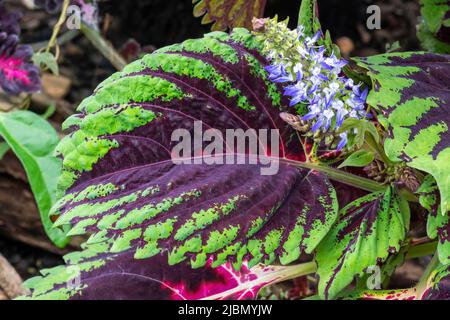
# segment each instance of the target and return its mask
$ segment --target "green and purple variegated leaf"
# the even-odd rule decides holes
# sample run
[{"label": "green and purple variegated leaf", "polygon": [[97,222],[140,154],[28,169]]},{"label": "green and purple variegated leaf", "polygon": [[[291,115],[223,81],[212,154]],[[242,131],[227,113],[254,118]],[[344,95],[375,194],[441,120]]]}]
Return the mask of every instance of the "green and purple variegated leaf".
[{"label": "green and purple variegated leaf", "polygon": [[194,10],[194,17],[203,17],[202,22],[204,24],[213,23],[212,28],[213,31],[222,31],[236,27],[244,27],[250,30],[252,29],[252,19],[255,17],[259,18],[263,16],[266,3],[266,0],[192,0],[195,5]]},{"label": "green and purple variegated leaf", "polygon": [[339,292],[348,286],[356,276],[363,276],[367,268],[381,265],[392,255],[398,253],[409,229],[409,208],[407,202],[400,198],[395,188],[391,187],[385,192],[379,192],[368,195],[353,202],[341,210],[338,222],[317,248],[316,260],[318,265],[318,275],[320,276],[319,293],[323,298],[332,299],[338,296]]},{"label": "green and purple variegated leaf", "polygon": [[417,34],[422,44],[423,48],[436,53],[450,53],[450,0],[421,0],[421,10],[422,20],[418,27],[418,32]]},{"label": "green and purple variegated leaf", "polygon": [[395,300],[393,301],[401,300],[416,300],[417,296],[417,292],[416,288],[407,288],[409,289],[389,290],[359,290],[353,291],[342,296],[340,298],[344,300]]},{"label": "green and purple variegated leaf", "polygon": [[[229,154],[246,164],[174,164],[170,152],[177,143],[170,139],[174,129],[182,128],[194,134],[194,120],[202,120],[204,128],[214,128],[224,134],[226,129],[278,129],[280,133],[279,151],[281,158],[302,159],[295,132],[278,117],[279,112],[285,110],[278,88],[266,78],[264,67],[267,63],[257,52],[259,44],[246,29],[237,29],[232,34],[214,33],[203,38],[164,48],[133,63],[101,84],[92,96],[83,101],[79,108],[80,114],[68,119],[64,126],[72,131],[61,143],[58,149],[63,159],[63,173],[60,180],[60,191],[66,193],[54,207],[52,213],[57,219],[55,227],[68,226],[71,230],[68,235],[91,234],[86,246],[100,249],[93,255],[88,249],[76,255],[86,256],[87,265],[72,259],[69,265],[86,267],[86,280],[82,286],[83,292],[97,292],[103,288],[109,288],[108,270],[118,268],[124,273],[136,274],[135,267],[141,276],[167,281],[160,269],[173,270],[186,278],[181,286],[191,286],[196,282],[195,275],[228,263],[238,270],[245,264],[244,271],[262,263],[269,264],[277,260],[283,264],[294,262],[303,252],[311,253],[325,236],[337,218],[338,205],[335,189],[323,174],[309,170],[296,168],[280,160],[278,175],[261,175],[262,164],[249,164],[249,157],[231,150]],[[36,296],[50,296],[61,287],[57,269],[36,280],[30,286],[46,290],[35,290]],[[115,278],[115,286],[122,286],[120,278]],[[194,268],[188,273],[181,270],[187,266]],[[273,142],[268,140],[265,145],[269,151]]]},{"label": "green and purple variegated leaf", "polygon": [[432,272],[423,288],[420,286],[406,289],[392,290],[363,290],[353,291],[342,296],[343,299],[354,300],[450,300],[450,265],[442,265]]},{"label": "green and purple variegated leaf", "polygon": [[[295,131],[285,124],[279,116],[279,112],[285,110],[286,101],[282,97],[277,86],[268,80],[264,68],[268,63],[257,51],[261,44],[245,29],[236,29],[230,36],[225,33],[212,33],[201,39],[191,40],[164,48],[133,63],[101,83],[92,96],[84,100],[78,109],[81,113],[71,117],[64,124],[64,128],[75,132],[63,139],[58,151],[63,155],[64,172],[59,184],[63,192],[75,183],[80,183],[108,173],[118,171],[141,164],[146,164],[171,158],[171,151],[178,141],[171,141],[171,134],[177,129],[186,129],[194,135],[194,121],[202,121],[204,130],[214,128],[226,136],[226,129],[278,129],[280,133],[280,157],[303,160]],[[269,140],[267,149],[271,149]]]},{"label": "green and purple variegated leaf", "polygon": [[237,272],[229,262],[213,269],[209,263],[201,269],[192,270],[189,264],[183,263],[173,266],[167,265],[167,256],[160,255],[150,260],[136,260],[131,251],[120,253],[110,253],[108,242],[94,245],[88,245],[83,252],[70,254],[65,257],[67,265],[41,271],[44,276],[30,279],[25,284],[30,290],[30,294],[22,299],[55,300],[101,300],[105,299],[162,300],[227,299],[246,300],[255,298],[262,287],[291,278],[298,271],[296,266],[271,266],[257,265],[250,269],[245,265]]},{"label": "green and purple variegated leaf", "polygon": [[429,213],[427,221],[427,234],[432,239],[438,238],[438,245],[437,250],[439,259],[442,264],[450,264],[450,228],[449,213],[442,214],[440,204],[440,194],[435,180],[432,176],[428,175],[421,186],[418,191],[420,204],[426,209],[427,209]]},{"label": "green and purple variegated leaf", "polygon": [[421,299],[424,300],[450,300],[450,264],[441,266],[437,269],[431,274],[430,279],[427,285],[427,289],[423,293]]},{"label": "green and purple variegated leaf", "polygon": [[281,165],[278,175],[261,176],[259,165],[176,165],[170,160],[148,165],[142,165],[114,172],[96,179],[87,181],[70,190],[54,208],[54,214],[60,215],[54,226],[71,225],[69,235],[92,234],[88,243],[98,243],[113,239],[112,252],[133,251],[135,259],[145,259],[168,251],[169,264],[173,265],[185,261],[190,261],[193,268],[203,267],[211,256],[214,267],[231,260],[238,270],[244,260],[248,260],[251,267],[261,262],[269,264],[279,257],[282,264],[294,262],[303,251],[311,253],[328,231],[336,218],[337,201],[333,187],[323,175],[316,172]]},{"label": "green and purple variegated leaf", "polygon": [[[285,264],[295,261],[303,251],[310,253],[327,233],[336,218],[336,199],[330,183],[320,173],[283,166],[276,176],[261,176],[256,165],[226,165],[218,166],[196,165],[174,165],[171,161],[110,174],[106,177],[78,186],[61,199],[57,209],[61,214],[55,225],[70,223],[72,227],[70,235],[92,233],[83,252],[70,254],[66,258],[67,266],[62,266],[50,271],[43,271],[43,278],[37,278],[27,284],[32,291],[30,298],[36,299],[97,298],[132,299],[138,297],[147,299],[190,298],[252,298],[262,286],[283,278],[283,274],[292,269],[260,267],[260,263],[269,264],[276,259]],[[224,282],[219,276],[232,267],[245,283]],[[80,281],[76,290],[67,288],[73,281]],[[77,279],[67,278],[73,270],[77,270]],[[192,287],[205,281],[205,287]],[[239,289],[241,285],[249,290],[244,292]]]},{"label": "green and purple variegated leaf", "polygon": [[403,245],[398,252],[389,255],[387,259],[383,262],[380,261],[376,268],[368,268],[363,276],[357,278],[357,280],[355,283],[355,289],[358,292],[362,292],[359,290],[366,290],[371,287],[375,288],[379,287],[381,289],[389,287],[390,281],[392,276],[394,275],[397,268],[404,264],[407,256],[409,247],[407,245]]},{"label": "green and purple variegated leaf", "polygon": [[373,87],[367,101],[369,105],[380,111],[380,121],[390,133],[384,144],[386,153],[392,161],[405,161],[410,166],[428,173],[436,179],[441,195],[441,207],[444,214],[450,209],[450,142],[450,132],[448,127],[450,123],[450,56],[417,52],[415,53],[393,53],[357,59],[357,63],[368,71],[368,76],[372,79]]}]

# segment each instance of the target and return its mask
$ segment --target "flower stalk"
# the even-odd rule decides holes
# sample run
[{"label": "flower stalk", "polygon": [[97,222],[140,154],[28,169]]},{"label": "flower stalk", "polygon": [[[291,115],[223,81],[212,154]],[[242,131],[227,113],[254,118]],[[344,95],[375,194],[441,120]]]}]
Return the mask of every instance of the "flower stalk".
[{"label": "flower stalk", "polygon": [[58,36],[63,25],[66,20],[67,15],[67,11],[70,4],[70,0],[64,0],[60,15],[58,20],[56,24],[53,29],[52,35],[50,39],[47,47],[45,51],[50,52],[55,46],[57,51],[56,57],[58,57],[59,50],[57,40]]},{"label": "flower stalk", "polygon": [[290,30],[287,26],[287,22],[278,22],[276,18],[272,20],[262,19],[255,22],[258,37],[264,42],[263,52],[272,64],[265,69],[269,73],[268,77],[272,82],[283,85],[285,96],[289,97],[290,106],[300,110],[299,119],[304,122],[305,135],[317,141],[323,141],[339,151],[345,147],[349,139],[348,134],[354,132],[338,132],[346,118],[365,119],[369,117],[365,104],[368,94],[368,88],[343,75],[343,68],[347,65],[347,61],[339,58],[334,52],[329,53],[323,43],[321,30],[311,37],[304,26],[300,25],[296,30]]}]

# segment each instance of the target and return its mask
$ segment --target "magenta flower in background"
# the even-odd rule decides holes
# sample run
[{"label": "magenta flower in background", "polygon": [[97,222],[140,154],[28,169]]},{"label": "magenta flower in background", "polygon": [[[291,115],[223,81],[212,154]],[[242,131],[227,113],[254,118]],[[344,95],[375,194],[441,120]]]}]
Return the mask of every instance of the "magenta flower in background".
[{"label": "magenta flower in background", "polygon": [[39,68],[31,62],[33,51],[30,45],[19,45],[19,38],[20,30],[19,21],[21,14],[14,12],[10,12],[0,3],[0,86],[2,90],[9,94],[17,95],[22,92],[30,93],[40,90]]}]

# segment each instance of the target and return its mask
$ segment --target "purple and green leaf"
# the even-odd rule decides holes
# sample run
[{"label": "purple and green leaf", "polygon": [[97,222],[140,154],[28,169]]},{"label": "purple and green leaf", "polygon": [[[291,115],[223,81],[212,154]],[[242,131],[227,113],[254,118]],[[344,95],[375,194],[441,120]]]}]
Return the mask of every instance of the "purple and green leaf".
[{"label": "purple and green leaf", "polygon": [[328,231],[336,219],[337,201],[333,188],[323,174],[282,165],[277,176],[260,176],[260,165],[175,165],[169,160],[112,172],[106,176],[88,181],[72,189],[60,201],[54,208],[53,214],[60,215],[54,226],[72,226],[69,235],[92,234],[87,243],[98,243],[113,239],[112,252],[133,251],[135,259],[146,259],[167,251],[170,266],[188,260],[194,269],[203,267],[209,259],[213,259],[213,267],[232,260],[237,270],[245,259],[251,267],[261,262],[269,264],[278,258],[284,265],[297,260],[302,252],[311,253]]},{"label": "purple and green leaf", "polygon": [[440,191],[442,214],[447,213],[450,209],[450,165],[450,132],[448,126],[450,122],[450,96],[449,92],[450,76],[450,56],[416,52],[414,53],[393,53],[357,59],[357,63],[368,71],[368,76],[372,79],[373,87],[368,98],[368,104],[380,112],[379,120],[389,132],[389,136],[386,140],[384,145],[386,153],[392,161],[405,161],[409,166],[431,174],[436,180]]},{"label": "purple and green leaf", "polygon": [[66,265],[42,271],[44,278],[38,277],[28,280],[25,284],[30,290],[30,294],[22,299],[55,300],[103,300],[107,299],[134,300],[184,300],[207,299],[221,300],[225,299],[246,300],[255,298],[262,287],[294,277],[303,269],[296,266],[270,266],[258,265],[249,269],[245,263],[237,272],[229,262],[213,269],[210,263],[199,269],[192,270],[188,263],[181,263],[173,266],[167,265],[167,255],[160,255],[149,260],[138,260],[134,258],[132,252],[109,253],[110,244],[104,243],[95,245],[88,245],[83,252],[76,252],[65,256]]},{"label": "purple and green leaf", "polygon": [[318,275],[320,276],[319,293],[323,298],[333,299],[352,282],[355,276],[364,276],[366,268],[382,265],[390,256],[399,252],[409,227],[410,216],[408,203],[399,196],[395,188],[391,187],[385,192],[372,193],[353,202],[341,210],[338,222],[317,248],[316,260],[318,265]]},{"label": "purple and green leaf", "polygon": [[[167,282],[182,288],[189,288],[202,279],[208,283],[208,273],[213,279],[220,268],[232,267],[243,275],[256,273],[265,280],[258,266],[278,261],[284,265],[296,261],[303,252],[312,253],[337,219],[338,203],[334,187],[324,175],[315,171],[295,168],[282,159],[303,159],[295,132],[278,117],[279,112],[286,110],[277,86],[267,80],[264,67],[268,63],[258,52],[259,44],[246,29],[236,29],[231,35],[215,32],[203,38],[164,48],[133,63],[101,84],[92,96],[83,101],[78,109],[81,113],[68,119],[64,126],[72,132],[59,144],[58,153],[63,157],[63,172],[60,179],[60,193],[65,193],[51,211],[57,219],[54,227],[70,227],[69,236],[91,234],[84,251],[67,256],[68,266],[42,273],[44,277],[29,282],[33,298],[55,297],[62,298],[89,298],[91,294],[102,292],[108,297],[110,284],[124,288],[135,281],[153,281],[155,286]],[[183,128],[193,135],[195,120],[202,121],[205,128],[214,128],[225,135],[225,129],[278,129],[280,133],[279,144],[279,170],[277,175],[261,175],[262,164],[248,164],[250,156],[239,154],[234,149],[228,153],[244,164],[175,164],[171,159],[171,151],[176,143],[170,139],[173,130]],[[83,284],[74,292],[63,288],[68,279],[62,271],[79,267]],[[134,298],[123,291],[119,298]],[[269,140],[265,145],[268,151],[274,142]],[[183,282],[174,278],[175,274],[184,276]],[[224,290],[237,284],[225,283]],[[166,298],[153,292],[151,297]],[[220,291],[214,291],[216,297],[224,294]],[[268,268],[268,280],[273,269]]]},{"label": "purple and green leaf", "polygon": [[391,301],[406,300],[416,300],[417,296],[417,292],[416,288],[407,288],[409,289],[385,290],[357,290],[347,293],[339,298],[346,300],[387,300]]},{"label": "purple and green leaf", "polygon": [[424,285],[418,285],[412,288],[393,290],[355,290],[341,296],[342,299],[353,300],[450,300],[450,265],[442,265],[432,271],[430,275],[424,279],[425,281]]},{"label": "purple and green leaf", "polygon": [[427,284],[427,289],[423,293],[421,299],[424,300],[450,300],[450,265],[449,264],[438,267],[431,275],[430,279]]},{"label": "purple and green leaf", "polygon": [[347,299],[362,300],[450,300],[450,265],[440,265],[435,270],[431,270],[431,273],[423,278],[424,283],[419,282],[419,284],[413,288],[394,290],[382,290],[356,291],[349,294]]},{"label": "purple and green leaf", "polygon": [[440,197],[438,188],[435,180],[432,176],[428,175],[421,186],[418,191],[420,204],[426,209],[428,210],[427,231],[428,236],[432,239],[438,238],[438,243],[437,252],[439,259],[442,264],[450,264],[450,228],[449,213],[442,214],[439,199]]}]

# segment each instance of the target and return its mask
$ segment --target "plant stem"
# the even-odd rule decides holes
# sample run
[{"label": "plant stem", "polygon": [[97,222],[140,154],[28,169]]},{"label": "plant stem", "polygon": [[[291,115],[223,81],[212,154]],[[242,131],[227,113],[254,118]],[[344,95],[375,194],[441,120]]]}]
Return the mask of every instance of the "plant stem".
[{"label": "plant stem", "polygon": [[406,259],[412,259],[421,257],[433,254],[436,250],[437,245],[437,241],[427,243],[418,245],[412,245],[408,251],[407,256],[406,254]]},{"label": "plant stem", "polygon": [[417,291],[416,292],[416,299],[422,299],[422,296],[427,289],[427,284],[428,286],[429,279],[432,273],[436,268],[439,264],[438,254],[435,254],[424,272],[419,282],[416,287]]},{"label": "plant stem", "polygon": [[303,152],[304,152],[306,160],[308,163],[310,160],[310,154],[309,154],[305,143],[307,142],[303,140],[299,132],[299,131],[296,130],[296,134],[302,147]]},{"label": "plant stem", "polygon": [[283,281],[288,280],[294,279],[300,277],[315,273],[317,271],[317,267],[316,262],[312,261],[310,262],[304,263],[290,267],[288,268],[290,268],[283,278]]},{"label": "plant stem", "polygon": [[70,4],[70,0],[64,0],[63,6],[61,12],[61,13],[57,22],[53,29],[53,32],[46,49],[46,52],[50,52],[52,48],[56,46],[57,44],[57,38],[60,31],[66,19],[67,13],[68,8]]},{"label": "plant stem", "polygon": [[[387,186],[379,183],[375,181],[365,178],[343,171],[327,166],[309,162],[301,162],[287,159],[283,159],[282,161],[293,165],[298,167],[310,169],[326,174],[330,179],[355,187],[371,192],[381,192],[386,190]],[[418,198],[413,194],[409,191],[405,189],[401,189],[400,194],[407,200],[413,202],[418,202]]]},{"label": "plant stem", "polygon": [[386,186],[369,179],[365,178],[346,172],[327,166],[322,165],[309,162],[301,162],[287,159],[283,159],[283,162],[289,163],[295,166],[315,170],[321,172],[325,174],[330,178],[337,181],[371,192],[377,192],[386,190]]},{"label": "plant stem", "polygon": [[116,69],[120,71],[126,66],[126,62],[120,55],[101,35],[98,31],[93,29],[83,22],[81,24],[81,31],[90,41]]},{"label": "plant stem", "polygon": [[[355,187],[371,192],[382,192],[386,190],[388,186],[369,179],[336,169],[332,167],[311,162],[303,162],[286,158],[268,157],[264,157],[268,160],[277,161],[281,163],[288,164],[300,168],[315,170],[323,173],[333,180]],[[406,200],[411,201],[418,202],[417,197],[413,194],[405,189],[399,191]],[[190,157],[189,161],[196,159],[203,159],[211,157],[209,156],[197,156],[195,157]],[[242,154],[242,156],[255,157],[261,157],[261,156]],[[216,154],[215,157],[228,155],[226,154]]]},{"label": "plant stem", "polygon": [[[78,30],[71,30],[66,32],[56,39],[56,43],[59,47],[60,46],[74,39],[80,34]],[[33,51],[37,51],[45,49],[49,45],[50,41],[43,41],[39,42],[30,44],[33,49]]]},{"label": "plant stem", "polygon": [[427,236],[419,238],[414,238],[410,240],[410,245],[414,246],[423,245],[421,244],[426,244],[430,243],[430,238]]},{"label": "plant stem", "polygon": [[393,163],[387,156],[382,146],[376,141],[375,140],[371,134],[368,134],[366,138],[366,141],[369,146],[375,151],[376,151],[386,165],[392,164]]}]

